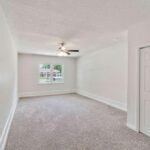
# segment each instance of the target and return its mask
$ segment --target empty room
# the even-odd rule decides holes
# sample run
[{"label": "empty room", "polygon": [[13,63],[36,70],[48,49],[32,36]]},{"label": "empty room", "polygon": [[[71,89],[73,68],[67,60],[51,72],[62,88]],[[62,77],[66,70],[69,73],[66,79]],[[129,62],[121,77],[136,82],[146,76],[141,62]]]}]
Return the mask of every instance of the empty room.
[{"label": "empty room", "polygon": [[0,150],[150,150],[150,0],[54,0],[0,0]]}]

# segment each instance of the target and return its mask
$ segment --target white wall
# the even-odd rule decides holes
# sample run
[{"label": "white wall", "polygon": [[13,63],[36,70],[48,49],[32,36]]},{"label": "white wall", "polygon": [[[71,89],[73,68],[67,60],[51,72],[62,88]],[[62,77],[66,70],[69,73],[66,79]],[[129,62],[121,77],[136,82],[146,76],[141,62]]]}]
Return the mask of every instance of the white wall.
[{"label": "white wall", "polygon": [[[23,54],[19,54],[19,63],[18,61],[19,67],[19,95],[22,97],[27,96],[42,95],[57,94],[74,92],[76,88],[76,59],[74,58],[60,57],[36,55]],[[41,63],[50,63],[63,64],[64,66],[64,83],[48,84],[44,85],[40,84],[38,84],[39,64],[43,64]]]},{"label": "white wall", "polygon": [[150,27],[150,20],[146,20],[148,21],[132,26],[133,27],[129,28],[129,73],[128,78],[129,76],[128,85],[128,116],[127,123],[129,127],[135,130],[139,130],[139,115],[138,117],[139,111],[139,104],[138,106],[139,100],[139,48],[145,46],[150,45],[150,33],[149,35]]},{"label": "white wall", "polygon": [[9,124],[14,111],[17,99],[17,58],[17,54],[12,41],[10,32],[9,31],[8,26],[5,20],[5,17],[2,11],[1,6],[0,9],[0,149],[2,149],[4,145],[3,146],[6,135],[7,130],[8,131]]},{"label": "white wall", "polygon": [[78,93],[104,102],[113,106],[126,110],[127,100],[127,69],[128,64],[127,55],[128,48],[127,47],[127,39],[125,39],[117,43],[110,47],[103,49],[91,54],[89,54],[78,59],[78,63],[77,65],[78,69],[77,74],[78,83],[77,85]]}]

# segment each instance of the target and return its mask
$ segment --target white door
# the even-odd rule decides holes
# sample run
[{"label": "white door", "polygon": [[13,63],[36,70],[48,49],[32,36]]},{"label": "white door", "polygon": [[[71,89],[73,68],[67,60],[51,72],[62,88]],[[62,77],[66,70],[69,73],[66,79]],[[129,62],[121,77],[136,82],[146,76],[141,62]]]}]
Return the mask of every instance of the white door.
[{"label": "white door", "polygon": [[140,59],[140,131],[145,134],[149,136],[150,136],[150,48],[146,48],[141,50]]}]

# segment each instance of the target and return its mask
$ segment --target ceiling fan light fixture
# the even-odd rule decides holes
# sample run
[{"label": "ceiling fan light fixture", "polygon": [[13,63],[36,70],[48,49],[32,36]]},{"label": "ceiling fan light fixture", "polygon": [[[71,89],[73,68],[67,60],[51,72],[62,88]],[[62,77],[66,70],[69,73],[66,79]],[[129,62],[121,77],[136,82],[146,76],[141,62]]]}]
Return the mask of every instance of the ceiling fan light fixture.
[{"label": "ceiling fan light fixture", "polygon": [[58,56],[68,56],[67,53],[61,51],[61,52],[58,53]]},{"label": "ceiling fan light fixture", "polygon": [[66,49],[63,45],[61,48],[62,50],[66,50]]}]

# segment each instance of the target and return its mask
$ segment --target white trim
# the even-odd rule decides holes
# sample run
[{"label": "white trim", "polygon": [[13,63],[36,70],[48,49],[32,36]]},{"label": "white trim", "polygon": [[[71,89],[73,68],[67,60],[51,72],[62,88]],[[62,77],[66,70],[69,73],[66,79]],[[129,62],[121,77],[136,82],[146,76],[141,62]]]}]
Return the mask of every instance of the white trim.
[{"label": "white trim", "polygon": [[135,113],[136,117],[136,123],[135,127],[138,133],[139,131],[140,133],[140,71],[141,65],[140,67],[141,61],[141,50],[143,49],[139,48],[138,51],[138,57],[137,55],[138,59],[137,57],[138,64],[138,68],[137,69],[138,73],[137,78],[138,76],[138,82],[137,80],[138,83],[137,88],[137,92],[138,96],[137,94],[136,108],[136,115]]},{"label": "white trim", "polygon": [[[135,103],[135,116],[134,114],[135,121],[133,126],[130,122],[131,121],[127,119],[127,125],[129,128],[138,132],[140,132],[140,61],[141,53],[140,55],[142,48],[137,48],[137,63],[136,61],[137,65],[137,78],[136,83],[137,81],[136,91],[137,95]],[[128,116],[130,115],[129,113]]]},{"label": "white trim", "polygon": [[132,125],[128,123],[127,122],[127,127],[137,132],[139,132],[139,131],[136,126]]},{"label": "white trim", "polygon": [[49,91],[45,91],[37,92],[39,91],[35,92],[28,92],[20,93],[19,96],[20,98],[27,97],[42,96],[53,95],[68,94],[72,93],[76,93],[76,90],[75,89],[71,89],[69,90],[61,90]]},{"label": "white trim", "polygon": [[95,100],[99,101],[100,102],[104,103],[111,106],[124,111],[127,111],[127,105],[123,103],[118,102],[114,100],[103,97],[89,93],[90,92],[81,91],[77,91],[77,94],[79,94],[92,99]]},{"label": "white trim", "polygon": [[5,148],[5,147],[7,140],[8,135],[11,125],[13,119],[17,104],[17,102],[15,102],[12,107],[7,120],[4,128],[2,134],[0,138],[0,150],[4,150]]}]

